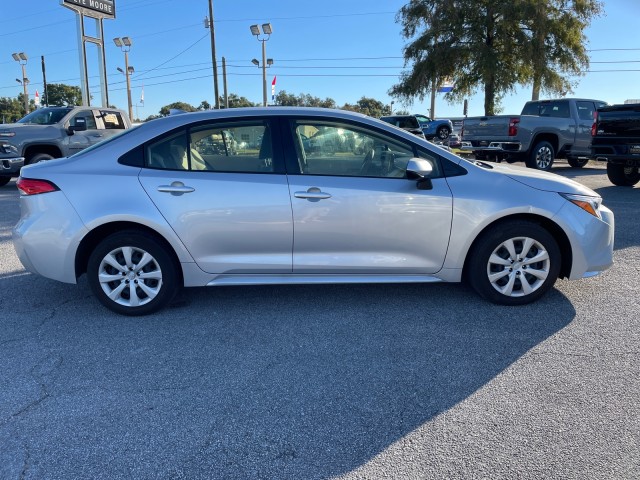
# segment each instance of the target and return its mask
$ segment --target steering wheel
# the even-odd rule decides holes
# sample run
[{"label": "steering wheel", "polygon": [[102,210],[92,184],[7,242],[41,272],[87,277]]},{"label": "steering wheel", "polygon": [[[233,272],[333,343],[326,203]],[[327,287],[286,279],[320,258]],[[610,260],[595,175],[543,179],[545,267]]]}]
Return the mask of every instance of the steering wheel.
[{"label": "steering wheel", "polygon": [[372,165],[375,154],[375,150],[373,148],[368,151],[363,160],[363,162],[360,171],[360,175],[366,176]]}]

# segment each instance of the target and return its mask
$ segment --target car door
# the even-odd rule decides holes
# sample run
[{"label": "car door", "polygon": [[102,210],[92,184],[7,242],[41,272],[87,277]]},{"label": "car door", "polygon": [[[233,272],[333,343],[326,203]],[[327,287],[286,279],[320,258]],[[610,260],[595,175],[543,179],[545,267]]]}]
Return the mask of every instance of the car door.
[{"label": "car door", "polygon": [[[291,121],[288,127],[295,148],[290,149],[296,161],[287,164],[291,172],[289,178],[294,224],[293,269],[296,274],[375,274],[379,275],[430,274],[441,269],[448,246],[452,216],[452,193],[441,174],[436,155],[422,155],[433,165],[432,189],[420,191],[415,180],[406,179],[406,164],[415,154],[413,145],[394,136],[356,126],[328,121],[298,119]],[[337,137],[339,148],[328,151],[313,140],[318,135]],[[316,149],[308,150],[305,145],[319,145]],[[302,138],[310,139],[303,143]]]},{"label": "car door", "polygon": [[[288,186],[281,155],[273,148],[270,124],[264,119],[245,122],[209,123],[180,129],[145,145],[145,165],[138,177],[144,189],[187,248],[200,268],[209,273],[223,274],[271,273],[291,273],[293,232],[292,217]],[[246,140],[229,143],[229,138]]]},{"label": "car door", "polygon": [[87,128],[83,130],[75,131],[65,139],[66,146],[68,150],[67,154],[71,155],[80,151],[104,139],[103,130],[99,128],[94,114],[94,110],[90,109],[84,109],[77,112],[70,118],[66,127],[77,127],[83,125]]},{"label": "car door", "polygon": [[97,112],[97,124],[100,131],[100,140],[109,138],[120,133],[127,128],[127,126],[120,111],[106,109],[102,109]]}]

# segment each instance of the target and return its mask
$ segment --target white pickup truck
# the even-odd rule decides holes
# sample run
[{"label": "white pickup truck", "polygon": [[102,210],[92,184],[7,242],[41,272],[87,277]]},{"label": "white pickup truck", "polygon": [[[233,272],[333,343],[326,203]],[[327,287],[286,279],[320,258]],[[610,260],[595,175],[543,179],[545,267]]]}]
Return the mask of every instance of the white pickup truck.
[{"label": "white pickup truck", "polygon": [[14,124],[0,124],[0,186],[7,184],[12,177],[18,176],[22,166],[45,160],[69,156],[75,153],[131,127],[131,122],[124,111],[109,108],[64,106],[62,107],[47,107],[33,111]]},{"label": "white pickup truck", "polygon": [[566,158],[572,167],[582,167],[587,163],[590,155],[591,130],[597,108],[606,105],[604,101],[589,99],[564,98],[555,100],[530,101],[526,103],[520,115],[507,115],[476,117],[469,117],[464,120],[462,137],[463,145],[462,149],[473,153],[477,159],[516,161],[524,161],[528,167],[548,171],[556,158]]}]

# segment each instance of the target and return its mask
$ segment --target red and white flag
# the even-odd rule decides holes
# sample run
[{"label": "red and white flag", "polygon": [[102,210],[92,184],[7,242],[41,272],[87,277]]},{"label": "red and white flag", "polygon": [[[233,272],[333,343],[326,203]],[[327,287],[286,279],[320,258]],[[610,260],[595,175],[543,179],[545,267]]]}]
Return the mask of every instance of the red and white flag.
[{"label": "red and white flag", "polygon": [[40,99],[38,91],[36,90],[34,98],[34,103],[37,109],[40,105]]},{"label": "red and white flag", "polygon": [[272,96],[272,102],[275,102],[275,94],[276,80],[276,76],[274,76],[271,86]]}]

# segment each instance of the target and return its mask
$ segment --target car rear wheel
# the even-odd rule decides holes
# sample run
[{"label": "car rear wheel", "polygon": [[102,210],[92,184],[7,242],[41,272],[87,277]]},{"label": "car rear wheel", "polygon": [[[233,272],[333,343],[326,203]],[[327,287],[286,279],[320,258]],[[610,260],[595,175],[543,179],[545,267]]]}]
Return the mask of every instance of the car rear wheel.
[{"label": "car rear wheel", "polygon": [[609,179],[614,185],[621,186],[633,186],[640,181],[640,168],[636,166],[628,166],[617,164],[607,163],[607,175]]},{"label": "car rear wheel", "polygon": [[466,268],[467,278],[473,288],[484,298],[494,303],[504,305],[520,305],[529,303],[538,299],[551,289],[559,275],[561,259],[559,246],[550,233],[538,224],[526,221],[519,221],[497,226],[488,231],[479,239],[470,253]]},{"label": "car rear wheel", "polygon": [[446,140],[449,136],[451,132],[450,131],[446,126],[442,126],[437,129],[436,134],[439,140]]},{"label": "car rear wheel", "polygon": [[527,167],[545,171],[549,171],[553,164],[555,156],[554,148],[548,141],[542,141],[537,143],[531,153],[527,162]]},{"label": "car rear wheel", "polygon": [[171,254],[151,236],[137,231],[124,231],[110,236],[99,243],[89,258],[87,268],[88,281],[94,294],[102,304],[116,313],[133,316],[150,314],[162,308],[170,302],[179,288],[178,268]]}]

